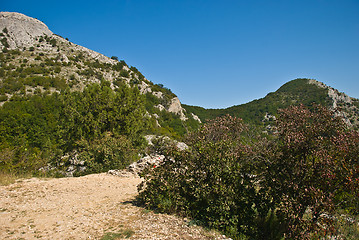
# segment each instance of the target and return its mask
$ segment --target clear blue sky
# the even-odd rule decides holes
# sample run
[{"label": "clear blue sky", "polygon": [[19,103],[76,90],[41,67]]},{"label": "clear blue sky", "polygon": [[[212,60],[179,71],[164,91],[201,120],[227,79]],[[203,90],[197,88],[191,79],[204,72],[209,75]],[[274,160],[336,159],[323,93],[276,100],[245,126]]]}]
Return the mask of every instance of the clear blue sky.
[{"label": "clear blue sky", "polygon": [[244,103],[263,97],[268,93],[276,90],[287,81],[297,78],[313,78],[359,99],[359,0],[216,0],[130,0],[108,1],[36,1],[0,0],[0,10],[20,12],[43,21],[53,32],[67,38],[71,41],[111,57],[115,56],[138,68],[148,79],[155,83],[162,83],[178,95],[182,103],[210,108],[221,108]]}]

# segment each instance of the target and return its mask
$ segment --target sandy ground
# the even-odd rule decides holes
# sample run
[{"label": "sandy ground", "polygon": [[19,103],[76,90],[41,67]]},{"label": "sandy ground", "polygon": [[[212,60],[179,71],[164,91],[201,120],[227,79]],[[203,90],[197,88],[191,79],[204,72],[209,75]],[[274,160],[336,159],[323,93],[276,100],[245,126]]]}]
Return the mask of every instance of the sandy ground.
[{"label": "sandy ground", "polygon": [[125,239],[126,233],[130,233],[129,239],[227,239],[218,233],[208,231],[198,226],[190,226],[186,220],[173,216],[162,214],[157,214],[132,204],[137,192],[137,186],[142,180],[137,177],[119,177],[103,173],[74,178],[48,179],[39,179],[35,178],[22,180],[8,186],[0,186],[0,239],[100,239],[111,233],[117,233],[119,238],[108,238],[112,239]]}]

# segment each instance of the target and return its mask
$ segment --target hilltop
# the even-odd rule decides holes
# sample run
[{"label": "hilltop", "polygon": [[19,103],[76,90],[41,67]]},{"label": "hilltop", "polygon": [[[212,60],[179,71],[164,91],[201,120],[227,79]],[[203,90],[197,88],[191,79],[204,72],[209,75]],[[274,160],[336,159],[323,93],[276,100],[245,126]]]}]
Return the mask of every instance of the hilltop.
[{"label": "hilltop", "polygon": [[323,83],[313,79],[296,79],[286,83],[276,91],[268,94],[262,98],[245,104],[233,106],[225,109],[205,109],[201,107],[184,105],[184,108],[189,112],[198,115],[202,121],[204,121],[227,114],[242,118],[245,122],[254,124],[260,126],[267,126],[268,122],[275,120],[278,115],[278,109],[283,109],[291,105],[303,104],[307,106],[312,106],[312,104],[320,104],[332,110],[335,110],[338,115],[342,117],[349,127],[359,129],[359,100],[351,97]]}]

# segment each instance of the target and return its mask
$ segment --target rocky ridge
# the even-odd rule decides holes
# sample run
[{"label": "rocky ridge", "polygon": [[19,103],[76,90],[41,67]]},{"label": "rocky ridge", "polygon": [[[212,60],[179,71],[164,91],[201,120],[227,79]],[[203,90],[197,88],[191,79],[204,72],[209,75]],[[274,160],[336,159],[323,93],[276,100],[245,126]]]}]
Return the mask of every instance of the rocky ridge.
[{"label": "rocky ridge", "polygon": [[309,79],[307,83],[315,85],[319,87],[327,90],[328,97],[331,99],[332,103],[331,109],[336,111],[337,116],[339,116],[343,118],[347,125],[351,127],[354,126],[358,126],[359,124],[359,120],[357,116],[359,112],[359,100],[351,97],[323,83],[313,79]]},{"label": "rocky ridge", "polygon": [[[178,115],[183,122],[191,118],[196,120],[197,118],[189,114],[187,115],[177,96],[166,94],[165,90],[157,87],[153,90],[155,85],[143,76],[136,68],[128,66],[125,62],[110,58],[99,53],[84,47],[73,43],[53,33],[43,22],[20,13],[10,12],[0,12],[0,46],[3,53],[7,53],[12,50],[14,51],[12,55],[16,55],[7,65],[19,65],[19,62],[23,62],[22,67],[45,65],[41,67],[44,69],[48,66],[56,66],[49,70],[51,77],[58,77],[64,79],[71,88],[75,90],[82,90],[88,83],[97,82],[104,80],[110,81],[113,89],[117,88],[119,81],[124,82],[128,85],[139,89],[142,94],[151,94],[160,100],[163,107],[159,110],[164,110]],[[33,88],[26,87],[26,92],[33,92],[37,89],[44,91],[40,86]],[[3,98],[10,99],[14,93],[7,92]],[[53,92],[61,89],[49,89]],[[156,118],[151,112],[149,116]],[[1,101],[0,104],[3,105],[5,101]],[[0,81],[4,80],[0,75]],[[17,55],[16,51],[21,51]],[[20,90],[15,93],[19,94]]]}]

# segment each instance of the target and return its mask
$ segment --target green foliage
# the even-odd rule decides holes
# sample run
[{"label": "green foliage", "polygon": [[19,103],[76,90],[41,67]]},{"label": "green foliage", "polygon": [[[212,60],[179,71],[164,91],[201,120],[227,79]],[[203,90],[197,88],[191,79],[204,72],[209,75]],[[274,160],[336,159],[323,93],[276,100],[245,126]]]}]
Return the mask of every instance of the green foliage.
[{"label": "green foliage", "polygon": [[141,140],[139,137],[146,125],[146,120],[144,117],[143,99],[138,90],[129,88],[124,85],[115,92],[110,87],[110,83],[105,81],[100,84],[93,84],[89,85],[81,92],[66,93],[63,102],[64,106],[63,115],[63,125],[65,129],[64,135],[67,147],[71,149],[75,146],[76,141],[83,139],[93,140],[99,137],[105,132],[111,132],[117,135],[123,135],[127,136],[137,144],[141,144]]},{"label": "green foliage", "polygon": [[112,56],[111,59],[118,61],[118,57],[116,56]]},{"label": "green foliage", "polygon": [[123,70],[120,71],[120,76],[122,77],[129,78],[129,72],[128,71],[123,69]]},{"label": "green foliage", "polygon": [[37,148],[32,148],[25,146],[20,146],[16,147],[2,147],[0,153],[0,172],[4,173],[5,172],[11,173],[16,175],[30,173],[35,173],[38,169],[46,164],[46,160],[41,156],[41,151]]},{"label": "green foliage", "polygon": [[152,91],[155,92],[161,92],[163,93],[170,98],[176,97],[176,95],[168,88],[163,86],[165,85],[162,84],[155,84],[151,86]]},{"label": "green foliage", "polygon": [[0,95],[0,102],[3,102],[8,100],[8,97],[5,95]]},{"label": "green foliage", "polygon": [[265,97],[245,104],[234,106],[224,109],[205,109],[201,107],[182,105],[186,110],[195,114],[200,117],[201,120],[204,121],[228,114],[237,117],[241,118],[247,123],[254,124],[258,126],[262,125],[262,120],[266,113],[276,116],[278,115],[277,110],[288,107],[291,105],[296,105],[303,104],[309,107],[314,103],[326,106],[331,104],[327,95],[327,90],[312,84],[308,84],[309,79],[295,79],[285,84],[274,93],[270,93]]},{"label": "green foliage", "polygon": [[111,169],[123,169],[131,163],[135,161],[138,156],[138,153],[132,144],[133,143],[124,136],[120,136],[116,137],[112,136],[110,132],[102,134],[104,135],[91,141],[84,139],[80,140],[77,144],[78,158],[79,161],[84,161],[84,165],[86,166],[86,170],[82,174],[101,172],[107,171]]},{"label": "green foliage", "polygon": [[245,146],[247,129],[239,119],[226,116],[225,118],[217,119],[206,124],[199,131],[189,135],[186,142],[191,148],[187,151],[178,152],[172,148],[165,154],[174,158],[168,157],[162,165],[143,173],[146,184],[141,186],[139,198],[146,206],[156,209],[161,212],[177,213],[189,216],[197,221],[214,228],[220,229],[232,237],[240,235],[255,236],[260,234],[254,227],[258,218],[262,215],[266,217],[265,202],[257,193],[255,179],[251,174],[252,169],[249,160],[252,155],[251,147]]},{"label": "green foliage", "polygon": [[5,37],[1,39],[1,42],[4,47],[5,48],[9,48],[9,45],[7,41],[7,37],[6,39]]},{"label": "green foliage", "polygon": [[129,238],[135,233],[130,229],[126,229],[124,230],[120,230],[122,231],[116,233],[112,232],[109,232],[104,235],[101,239],[102,240],[113,240],[118,239]]},{"label": "green foliage", "polygon": [[189,135],[186,139],[189,149],[181,152],[177,151],[170,146],[164,153],[167,157],[162,165],[146,170],[141,174],[145,181],[140,187],[139,200],[148,207],[164,212],[175,213],[188,216],[205,225],[219,229],[229,236],[236,239],[246,238],[251,239],[280,239],[284,237],[290,239],[313,239],[333,237],[338,235],[355,236],[356,232],[349,232],[356,227],[343,224],[335,217],[340,209],[350,216],[358,216],[359,188],[359,132],[347,130],[343,121],[334,117],[334,113],[320,106],[315,105],[310,108],[301,105],[291,107],[281,111],[277,127],[279,132],[275,138],[264,139],[252,133],[240,120],[227,116],[209,121],[198,131]]},{"label": "green foliage", "polygon": [[[49,162],[59,166],[62,161],[60,157],[65,153],[77,151],[80,158],[86,162],[88,172],[103,171],[113,167],[122,168],[135,159],[138,155],[138,151],[145,141],[141,136],[147,125],[147,121],[144,117],[144,105],[142,97],[137,89],[128,88],[124,85],[116,91],[111,90],[109,81],[99,84],[92,84],[86,87],[83,92],[72,92],[68,90],[50,95],[42,94],[32,95],[24,97],[15,95],[0,108],[0,147],[1,153],[10,156],[8,160],[0,162],[0,170],[16,172],[21,170],[30,172]],[[29,84],[40,85],[44,77],[35,77],[24,80]],[[28,150],[23,151],[24,147]],[[47,83],[49,79],[45,79]]]},{"label": "green foliage", "polygon": [[112,69],[116,71],[121,71],[125,65],[126,67],[127,65],[124,60],[120,60],[117,64],[113,65],[112,64]]}]

